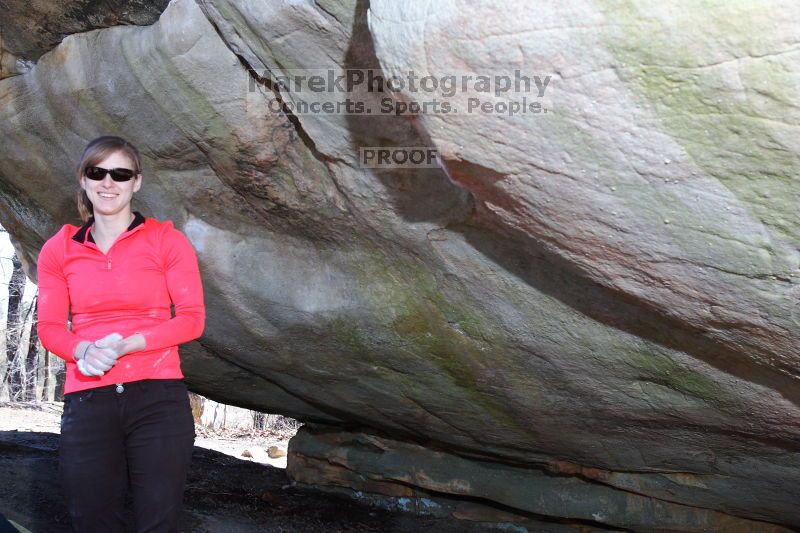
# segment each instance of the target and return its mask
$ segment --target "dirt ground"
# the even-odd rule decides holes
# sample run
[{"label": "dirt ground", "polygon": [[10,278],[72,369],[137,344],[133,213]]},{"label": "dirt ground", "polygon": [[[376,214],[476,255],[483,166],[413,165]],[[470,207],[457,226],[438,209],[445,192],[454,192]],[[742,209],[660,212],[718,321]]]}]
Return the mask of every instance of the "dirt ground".
[{"label": "dirt ground", "polygon": [[[315,491],[293,487],[285,472],[285,459],[267,463],[240,457],[241,451],[248,447],[278,445],[285,449],[290,434],[275,434],[268,431],[230,431],[212,432],[198,425],[196,444],[185,494],[181,531],[202,533],[299,532],[383,532],[414,533],[425,531],[449,533],[498,531],[498,529],[453,519],[445,520],[370,508],[350,500]],[[28,405],[0,404],[0,513],[35,533],[60,533],[73,531],[62,498],[57,476],[57,457],[61,410],[60,401]],[[129,530],[133,532],[132,518],[129,514]]]}]

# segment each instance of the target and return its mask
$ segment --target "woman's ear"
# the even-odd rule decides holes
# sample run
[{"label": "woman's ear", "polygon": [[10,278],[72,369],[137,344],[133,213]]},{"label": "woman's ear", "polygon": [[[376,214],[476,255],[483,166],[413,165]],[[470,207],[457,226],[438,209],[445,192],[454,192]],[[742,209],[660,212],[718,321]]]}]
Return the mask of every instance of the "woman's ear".
[{"label": "woman's ear", "polygon": [[135,180],[133,190],[133,192],[136,192],[140,189],[142,181],[142,176],[140,172],[134,179]]}]

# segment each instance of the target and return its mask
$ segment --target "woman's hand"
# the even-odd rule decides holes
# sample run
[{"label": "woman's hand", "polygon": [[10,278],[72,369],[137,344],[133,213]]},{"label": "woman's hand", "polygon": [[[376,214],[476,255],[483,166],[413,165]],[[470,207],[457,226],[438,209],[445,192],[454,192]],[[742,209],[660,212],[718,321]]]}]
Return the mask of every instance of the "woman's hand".
[{"label": "woman's hand", "polygon": [[134,334],[128,337],[123,339],[121,335],[115,332],[95,341],[95,345],[102,348],[107,348],[116,352],[119,358],[128,353],[144,350],[146,346],[146,342],[144,336],[139,333]]},{"label": "woman's hand", "polygon": [[118,354],[112,349],[99,347],[95,344],[90,344],[83,357],[78,360],[77,365],[78,369],[83,375],[91,377],[97,376],[101,376],[117,363]]},{"label": "woman's hand", "polygon": [[79,346],[77,351],[86,350],[84,355],[78,361],[78,369],[82,374],[90,377],[103,375],[117,362],[118,358],[128,353],[145,349],[146,343],[144,336],[138,333],[123,339],[121,334],[115,332],[97,340],[86,349],[85,346]]}]

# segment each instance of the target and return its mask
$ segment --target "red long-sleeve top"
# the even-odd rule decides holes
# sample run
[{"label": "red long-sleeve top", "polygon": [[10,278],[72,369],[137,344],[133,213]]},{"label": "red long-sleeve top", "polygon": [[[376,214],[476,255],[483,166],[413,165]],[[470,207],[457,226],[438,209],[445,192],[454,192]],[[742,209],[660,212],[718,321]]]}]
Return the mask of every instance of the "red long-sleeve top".
[{"label": "red long-sleeve top", "polygon": [[[37,265],[39,294],[37,332],[43,346],[66,361],[65,393],[118,383],[147,379],[183,378],[177,345],[201,337],[205,323],[205,310],[202,284],[195,252],[187,237],[168,220],[161,222],[153,218],[146,218],[137,211],[133,222],[114,242],[106,254],[102,252],[91,237],[92,217],[82,227],[66,224],[42,246]],[[146,349],[122,355],[113,367],[102,376],[88,377],[79,372],[74,355],[77,345],[84,340],[93,342],[115,332],[124,338],[139,332],[146,338]],[[68,329],[68,312],[72,312],[72,330]],[[175,316],[171,315],[170,304],[174,304]]]}]

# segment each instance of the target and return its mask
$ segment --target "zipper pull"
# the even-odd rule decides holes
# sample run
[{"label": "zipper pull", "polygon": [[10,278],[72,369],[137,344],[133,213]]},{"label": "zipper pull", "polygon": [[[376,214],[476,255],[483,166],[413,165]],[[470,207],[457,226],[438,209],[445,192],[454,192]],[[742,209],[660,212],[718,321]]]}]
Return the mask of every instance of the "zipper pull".
[{"label": "zipper pull", "polygon": [[110,270],[111,270],[111,261],[110,257],[107,261],[107,269]]}]

